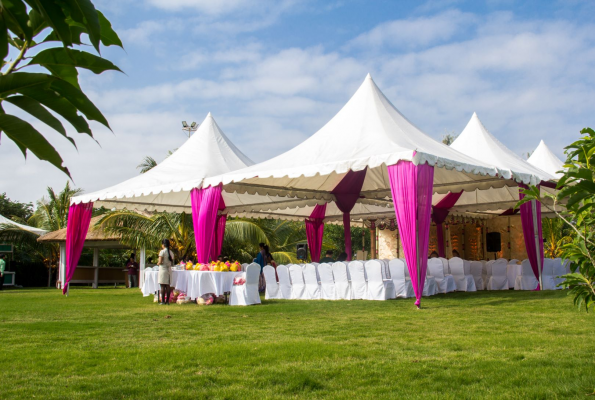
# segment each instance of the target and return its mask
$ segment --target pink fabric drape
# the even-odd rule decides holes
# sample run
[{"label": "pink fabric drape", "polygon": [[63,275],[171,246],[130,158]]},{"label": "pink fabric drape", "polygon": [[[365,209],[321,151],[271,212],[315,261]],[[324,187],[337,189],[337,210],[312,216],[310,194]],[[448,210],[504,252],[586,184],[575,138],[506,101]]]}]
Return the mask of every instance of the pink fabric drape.
[{"label": "pink fabric drape", "polygon": [[307,237],[307,241],[311,256],[311,262],[319,262],[322,248],[322,243],[324,231],[324,221],[326,210],[326,204],[321,205],[316,205],[310,217],[305,220],[306,233]]},{"label": "pink fabric drape", "polygon": [[360,196],[361,189],[365,179],[367,167],[364,170],[358,171],[349,170],[345,176],[333,190],[331,193],[335,196],[335,202],[340,211],[343,213],[343,220],[345,240],[345,251],[347,254],[347,261],[351,260],[352,254],[352,249],[350,225],[350,213]]},{"label": "pink fabric drape", "polygon": [[433,190],[433,182],[434,168],[428,164],[415,165],[409,161],[399,161],[396,165],[388,166],[388,174],[398,227],[412,284],[416,298],[415,304],[419,307],[421,303],[421,298],[425,282],[427,266],[429,241],[429,234],[431,219],[431,202]]},{"label": "pink fabric drape", "polygon": [[[213,260],[217,259],[220,254],[221,256],[221,251],[224,238],[227,216],[226,214],[222,214],[217,216],[217,221],[215,225],[214,238],[212,241],[210,258]],[[222,194],[220,196],[218,207],[218,211],[223,211],[226,206]]]},{"label": "pink fabric drape", "polygon": [[93,209],[93,203],[75,204],[70,206],[68,215],[66,239],[65,281],[63,284],[63,294],[67,294],[69,282],[72,278],[77,265],[80,259],[85,240],[89,227]]},{"label": "pink fabric drape", "polygon": [[462,190],[458,193],[449,193],[435,206],[433,206],[432,219],[436,224],[437,228],[437,232],[438,252],[440,257],[446,257],[445,252],[443,232],[443,223],[446,218],[449,214],[450,209],[454,206],[464,191]]},{"label": "pink fabric drape", "polygon": [[195,188],[191,192],[191,196],[192,216],[194,228],[197,257],[197,262],[201,263],[205,263],[209,262],[210,255],[212,248],[212,241],[215,240],[215,231],[217,220],[217,215],[221,197],[222,185],[200,189]]},{"label": "pink fabric drape", "polygon": [[[538,280],[540,274],[538,266],[538,252],[541,259],[541,266],[543,270],[544,256],[544,251],[541,214],[541,204],[537,202],[536,212],[537,220],[537,230],[539,249],[536,248],[535,237],[535,231],[533,221],[533,210],[531,202],[527,202],[520,206],[520,210],[523,233],[526,249],[533,272]],[[519,184],[519,190],[528,188],[523,184]],[[525,195],[519,191],[519,199],[523,199]],[[540,290],[540,284],[538,284],[536,290]]]}]

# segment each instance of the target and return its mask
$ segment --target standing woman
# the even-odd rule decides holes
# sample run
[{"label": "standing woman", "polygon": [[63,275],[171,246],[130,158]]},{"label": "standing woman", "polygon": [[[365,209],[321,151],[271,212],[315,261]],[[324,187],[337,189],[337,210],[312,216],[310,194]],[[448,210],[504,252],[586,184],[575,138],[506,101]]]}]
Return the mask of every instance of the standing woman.
[{"label": "standing woman", "polygon": [[158,282],[161,287],[161,300],[160,304],[165,304],[169,305],[170,273],[171,267],[173,264],[173,254],[170,248],[170,243],[169,239],[162,239],[162,249],[159,254],[158,264],[159,268]]}]

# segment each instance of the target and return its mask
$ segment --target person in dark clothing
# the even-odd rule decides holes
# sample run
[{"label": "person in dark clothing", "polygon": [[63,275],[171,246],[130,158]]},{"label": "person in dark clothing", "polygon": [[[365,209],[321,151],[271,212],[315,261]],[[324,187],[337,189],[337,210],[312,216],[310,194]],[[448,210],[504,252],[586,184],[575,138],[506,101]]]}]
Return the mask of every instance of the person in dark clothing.
[{"label": "person in dark clothing", "polygon": [[320,260],[320,263],[329,263],[329,264],[334,262],[333,255],[333,251],[331,250],[327,250],[324,257]]},{"label": "person in dark clothing", "polygon": [[343,262],[347,260],[347,253],[345,252],[343,252],[338,256],[337,261],[339,261]]}]

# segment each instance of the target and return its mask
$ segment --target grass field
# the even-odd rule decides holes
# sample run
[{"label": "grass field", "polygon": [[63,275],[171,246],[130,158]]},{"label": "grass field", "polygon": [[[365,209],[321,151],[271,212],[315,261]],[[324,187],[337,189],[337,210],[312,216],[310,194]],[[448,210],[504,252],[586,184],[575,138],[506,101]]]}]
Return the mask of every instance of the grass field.
[{"label": "grass field", "polygon": [[0,363],[0,398],[167,398],[196,399],[335,398],[348,399],[373,398],[508,398],[525,399],[586,398],[595,389],[595,315],[578,312],[565,292],[503,292],[457,293],[424,298],[422,310],[416,310],[411,299],[381,302],[361,301],[267,301],[259,306],[243,307],[182,305],[158,306],[135,290],[106,288],[99,289],[73,288],[68,299],[54,289],[8,290],[0,293],[0,336],[2,341]]}]

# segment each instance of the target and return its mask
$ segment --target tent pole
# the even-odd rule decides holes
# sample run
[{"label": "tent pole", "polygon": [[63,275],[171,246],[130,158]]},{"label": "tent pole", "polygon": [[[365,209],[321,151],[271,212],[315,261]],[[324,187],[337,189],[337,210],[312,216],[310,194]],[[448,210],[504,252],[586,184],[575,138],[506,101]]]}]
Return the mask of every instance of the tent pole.
[{"label": "tent pole", "polygon": [[537,211],[536,200],[531,200],[531,204],[533,217],[533,226],[534,230],[535,244],[537,256],[538,276],[540,288],[541,289],[543,288],[542,283],[542,267],[541,263],[542,263],[540,252],[539,234],[538,229]]},{"label": "tent pole", "polygon": [[146,250],[144,246],[142,246],[140,250],[140,273],[138,279],[139,285],[139,289],[141,289],[144,284],[144,273],[146,265]]}]

